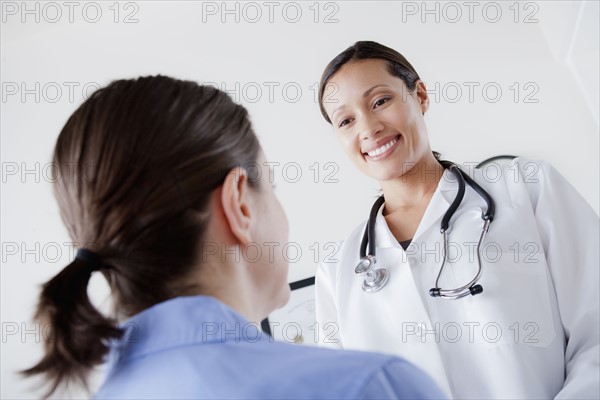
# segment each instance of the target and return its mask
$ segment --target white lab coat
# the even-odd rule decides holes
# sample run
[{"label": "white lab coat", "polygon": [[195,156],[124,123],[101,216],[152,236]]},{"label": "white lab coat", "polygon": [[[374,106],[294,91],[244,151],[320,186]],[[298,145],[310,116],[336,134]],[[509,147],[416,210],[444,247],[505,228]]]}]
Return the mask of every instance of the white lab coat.
[{"label": "white lab coat", "polygon": [[[340,246],[335,262],[323,263],[318,270],[316,280],[316,306],[320,343],[328,346],[396,354],[409,360],[431,375],[448,396],[455,398],[599,398],[599,218],[568,182],[547,163],[519,158],[501,170],[494,168],[467,171],[496,201],[496,216],[484,241],[482,294],[451,300],[430,297],[428,292],[434,285],[443,256],[440,220],[457,193],[457,184],[449,170],[445,172],[433,196],[409,248],[405,252],[390,231],[380,210],[376,223],[377,267],[387,266],[390,276],[387,285],[378,293],[364,293],[361,287],[363,278],[354,274],[365,223],[356,228]],[[486,204],[468,185],[464,199],[450,223],[451,261],[445,268],[440,286],[447,289],[459,287],[471,280],[477,272],[476,244],[482,229],[481,211]]]}]

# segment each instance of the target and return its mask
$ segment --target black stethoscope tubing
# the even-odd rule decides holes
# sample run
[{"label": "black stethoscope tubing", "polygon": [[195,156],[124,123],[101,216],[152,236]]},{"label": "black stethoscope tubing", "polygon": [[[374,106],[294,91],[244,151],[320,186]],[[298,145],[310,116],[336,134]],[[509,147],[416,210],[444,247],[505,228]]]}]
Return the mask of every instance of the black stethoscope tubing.
[{"label": "black stethoscope tubing", "polygon": [[[356,273],[361,275],[366,273],[367,277],[363,283],[363,290],[370,292],[377,292],[387,281],[388,275],[386,269],[374,269],[376,244],[375,239],[375,222],[378,213],[385,200],[382,194],[372,206],[360,247],[359,254],[361,260],[355,270]],[[454,174],[458,183],[458,192],[442,219],[440,226],[440,231],[444,236],[445,243],[447,243],[447,235],[450,221],[463,200],[467,184],[483,198],[487,206],[481,217],[484,221],[484,226],[478,247],[479,256],[479,246],[495,215],[495,202],[489,194],[467,174],[454,163],[441,159],[440,164]],[[457,289],[444,290],[438,287],[438,282],[444,266],[447,255],[445,248],[444,261],[441,267],[436,282],[436,287],[431,289],[429,294],[433,297],[460,298],[468,294],[475,295],[484,291],[480,284],[475,284],[481,275],[481,261],[479,257],[479,269],[475,278],[467,285]],[[385,275],[383,279],[376,279],[377,273]],[[371,284],[376,281],[379,284]],[[465,287],[469,291],[464,291]]]}]

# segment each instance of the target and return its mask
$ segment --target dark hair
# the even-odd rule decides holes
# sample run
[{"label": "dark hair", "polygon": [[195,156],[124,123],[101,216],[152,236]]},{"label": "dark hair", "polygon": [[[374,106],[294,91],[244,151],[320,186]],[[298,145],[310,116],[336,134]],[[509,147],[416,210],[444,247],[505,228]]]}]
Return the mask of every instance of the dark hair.
[{"label": "dark hair", "polygon": [[319,104],[321,112],[327,122],[331,122],[324,108],[323,101],[324,92],[327,84],[331,77],[340,70],[342,66],[351,61],[371,59],[381,59],[386,61],[388,70],[390,74],[403,80],[408,89],[411,91],[415,90],[417,82],[420,78],[415,69],[404,56],[395,50],[373,41],[358,41],[334,58],[326,67],[321,77],[319,88]]},{"label": "dark hair", "polygon": [[[212,191],[221,185],[228,173],[237,166],[247,167],[256,163],[260,147],[246,110],[217,89],[163,76],[153,76],[129,80],[118,80],[92,94],[70,117],[59,135],[54,152],[53,162],[60,178],[55,180],[54,190],[63,220],[73,240],[100,256],[105,267],[100,269],[108,281],[115,301],[115,313],[131,316],[157,303],[199,289],[188,282],[198,256],[209,217],[207,204]],[[108,341],[124,335],[114,319],[103,315],[91,304],[86,288],[92,272],[84,260],[76,259],[43,286],[35,317],[49,323],[50,334],[45,343],[45,355],[39,363],[23,372],[26,376],[42,374],[49,383],[48,397],[62,384],[75,381],[87,387],[87,375],[95,365],[101,363],[108,350]],[[251,187],[257,188],[258,184],[250,178]]]}]

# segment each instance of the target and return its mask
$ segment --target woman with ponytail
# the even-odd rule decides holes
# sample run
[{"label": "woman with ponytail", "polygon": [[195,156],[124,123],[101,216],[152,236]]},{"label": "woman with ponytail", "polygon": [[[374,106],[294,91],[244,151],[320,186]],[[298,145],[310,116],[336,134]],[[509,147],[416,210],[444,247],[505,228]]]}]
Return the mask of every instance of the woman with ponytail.
[{"label": "woman with ponytail", "polygon": [[[288,238],[288,223],[282,208],[260,168],[266,161],[245,109],[217,89],[161,76],[116,81],[92,94],[69,118],[57,141],[53,160],[64,180],[56,180],[54,188],[62,217],[74,242],[90,244],[79,249],[74,260],[42,287],[36,317],[51,326],[42,361],[24,372],[27,376],[42,375],[49,384],[47,396],[71,380],[85,386],[91,369],[102,363],[108,363],[105,381],[95,395],[97,399],[116,398],[437,398],[442,397],[430,379],[410,364],[398,358],[382,355],[303,347],[276,342],[260,330],[260,320],[288,301],[287,264],[280,251],[272,251],[273,242],[283,246]],[[112,316],[103,315],[88,299],[87,287],[91,274],[101,272],[110,285],[115,310]]]}]

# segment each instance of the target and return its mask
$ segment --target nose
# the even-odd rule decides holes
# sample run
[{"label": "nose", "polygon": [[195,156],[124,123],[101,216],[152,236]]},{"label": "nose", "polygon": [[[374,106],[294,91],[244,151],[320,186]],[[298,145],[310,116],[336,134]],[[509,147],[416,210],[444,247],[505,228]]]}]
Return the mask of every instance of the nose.
[{"label": "nose", "polygon": [[371,139],[377,136],[384,128],[383,123],[375,116],[371,114],[364,114],[360,120],[358,125],[359,137],[362,140],[366,140]]}]

